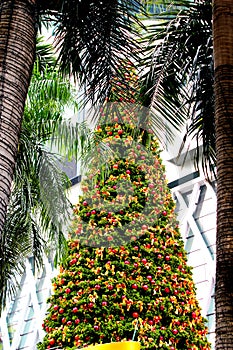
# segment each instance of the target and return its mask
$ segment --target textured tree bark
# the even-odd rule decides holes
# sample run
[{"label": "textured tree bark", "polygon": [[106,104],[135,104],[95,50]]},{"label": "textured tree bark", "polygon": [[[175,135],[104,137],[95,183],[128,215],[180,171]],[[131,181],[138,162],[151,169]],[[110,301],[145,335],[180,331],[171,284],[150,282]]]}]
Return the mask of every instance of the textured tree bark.
[{"label": "textured tree bark", "polygon": [[35,0],[1,0],[0,3],[0,236],[3,227],[10,195],[19,137],[24,106],[31,75],[35,53],[35,39],[36,35],[35,26]]},{"label": "textured tree bark", "polygon": [[216,292],[215,296],[216,306],[216,350],[224,349],[229,350],[233,349],[233,0],[213,0],[213,32],[214,52],[215,74],[215,113],[216,135],[217,165],[218,186],[217,191],[217,259],[216,282]]}]

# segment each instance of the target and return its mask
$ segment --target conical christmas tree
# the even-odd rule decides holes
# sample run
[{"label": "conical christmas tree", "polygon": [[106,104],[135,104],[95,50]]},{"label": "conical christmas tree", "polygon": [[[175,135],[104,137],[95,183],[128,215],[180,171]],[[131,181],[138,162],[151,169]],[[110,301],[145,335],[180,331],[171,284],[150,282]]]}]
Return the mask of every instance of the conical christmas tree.
[{"label": "conical christmas tree", "polygon": [[[83,196],[79,198],[79,204],[75,207],[73,224],[70,234],[68,258],[62,263],[59,274],[53,281],[54,293],[49,299],[50,305],[43,326],[46,334],[42,343],[38,344],[38,349],[77,349],[93,344],[116,342],[132,339],[141,342],[141,349],[151,349],[210,350],[210,345],[206,338],[207,330],[196,298],[191,269],[187,264],[186,254],[174,211],[174,203],[168,186],[159,154],[158,144],[152,133],[140,123],[141,116],[145,119],[145,112],[128,103],[116,107],[114,103],[100,112],[108,118],[96,128],[96,151],[99,152],[93,161],[82,184]],[[100,155],[103,149],[108,153],[108,161],[102,164]]]}]

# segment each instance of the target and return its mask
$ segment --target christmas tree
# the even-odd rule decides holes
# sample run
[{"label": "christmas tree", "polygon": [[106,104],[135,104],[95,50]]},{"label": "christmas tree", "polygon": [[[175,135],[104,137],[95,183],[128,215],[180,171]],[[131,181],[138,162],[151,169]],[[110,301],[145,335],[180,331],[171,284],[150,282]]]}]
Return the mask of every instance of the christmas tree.
[{"label": "christmas tree", "polygon": [[[42,343],[38,344],[38,349],[76,349],[96,344],[134,340],[141,342],[141,349],[151,349],[210,350],[210,345],[206,339],[207,330],[196,297],[191,269],[187,264],[187,259],[174,210],[175,206],[166,179],[157,141],[149,127],[149,121],[145,117],[145,110],[136,108],[134,104],[117,104],[113,103],[101,109],[102,123],[96,127],[95,138],[97,156],[93,160],[82,183],[83,194],[74,210],[74,217],[70,233],[68,258],[61,264],[59,274],[53,281],[53,293],[49,300],[50,305],[43,326],[46,334]],[[102,156],[104,150],[105,162]]]}]

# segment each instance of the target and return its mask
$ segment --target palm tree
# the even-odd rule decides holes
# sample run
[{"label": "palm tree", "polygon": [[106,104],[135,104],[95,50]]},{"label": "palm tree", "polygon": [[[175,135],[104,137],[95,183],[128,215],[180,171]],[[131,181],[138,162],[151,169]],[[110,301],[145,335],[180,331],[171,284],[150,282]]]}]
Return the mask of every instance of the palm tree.
[{"label": "palm tree", "polygon": [[233,38],[233,3],[229,0],[213,0],[213,32],[214,54],[214,70],[215,82],[214,86],[215,96],[215,113],[216,135],[217,173],[218,178],[217,195],[217,257],[216,280],[216,291],[215,295],[216,305],[216,349],[233,349],[233,246],[233,190],[232,186],[233,182],[233,138],[232,134],[233,126]]},{"label": "palm tree", "polygon": [[134,14],[140,4],[135,0],[112,1],[106,0],[60,0],[56,1],[32,0],[2,0],[0,4],[0,94],[1,98],[0,109],[1,124],[0,129],[0,215],[0,234],[2,234],[7,208],[9,201],[17,152],[19,137],[22,121],[23,111],[35,57],[35,50],[36,28],[41,23],[41,19],[53,21],[55,28],[55,42],[59,53],[58,57],[62,70],[74,77],[85,90],[90,98],[99,102],[105,99],[111,85],[111,78],[117,74],[115,70],[118,61],[124,57],[136,58],[138,47],[133,37],[138,32],[134,28],[135,23],[139,25],[139,22]]},{"label": "palm tree", "polygon": [[233,167],[232,156],[233,152],[232,129],[233,107],[232,103],[233,83],[233,4],[231,0],[224,1],[220,0],[208,1],[188,1],[154,1],[168,6],[176,5],[176,9],[171,7],[156,18],[162,20],[153,25],[153,30],[148,48],[150,55],[146,63],[150,62],[149,75],[147,71],[144,89],[148,91],[146,102],[150,104],[154,113],[159,112],[166,117],[166,113],[173,114],[175,120],[185,112],[190,121],[187,128],[188,134],[196,135],[199,144],[200,139],[203,143],[203,164],[217,164],[217,248],[216,291],[215,295],[216,311],[216,350],[233,349],[233,288],[233,224],[232,220],[233,206],[233,189],[231,185],[233,181]]},{"label": "palm tree", "polygon": [[[35,19],[34,1],[14,1],[1,1],[0,8],[1,19],[0,32],[0,80],[1,110],[0,114],[1,118],[0,137],[0,152],[1,156],[0,169],[0,196],[1,200],[0,211],[0,232],[2,233],[4,223],[11,190],[11,186],[15,164],[21,123],[26,96],[34,61],[35,51],[35,30],[34,17]],[[17,43],[13,41],[17,36]],[[27,54],[26,58],[23,52]]]},{"label": "palm tree", "polygon": [[70,204],[65,194],[69,181],[65,174],[60,170],[58,157],[49,151],[48,142],[58,129],[65,128],[62,117],[65,106],[72,104],[73,108],[77,107],[76,96],[75,92],[68,80],[63,79],[55,68],[55,59],[50,45],[44,45],[39,38],[37,44],[36,59],[26,101],[17,155],[16,164],[13,175],[13,185],[5,222],[0,240],[1,253],[0,270],[0,312],[6,301],[6,297],[11,297],[15,292],[17,285],[17,281],[24,271],[27,257],[33,256],[35,264],[40,267],[45,251],[50,249],[50,254],[55,251],[59,256],[66,246],[66,241],[62,231],[68,219]]}]

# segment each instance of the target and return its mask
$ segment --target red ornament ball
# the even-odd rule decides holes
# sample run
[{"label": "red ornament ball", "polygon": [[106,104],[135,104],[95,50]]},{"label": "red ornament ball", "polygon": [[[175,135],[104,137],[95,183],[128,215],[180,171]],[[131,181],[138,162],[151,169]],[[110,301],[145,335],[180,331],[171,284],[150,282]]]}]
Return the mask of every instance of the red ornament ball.
[{"label": "red ornament ball", "polygon": [[55,343],[55,339],[53,338],[49,340],[49,344],[52,345],[56,344]]},{"label": "red ornament ball", "polygon": [[148,285],[144,285],[143,284],[142,289],[146,291],[147,289],[148,291]]},{"label": "red ornament ball", "polygon": [[[70,264],[71,266],[75,264],[77,261],[76,257],[75,259],[74,257],[70,262]],[[63,284],[63,283],[62,282],[62,284]]]}]

